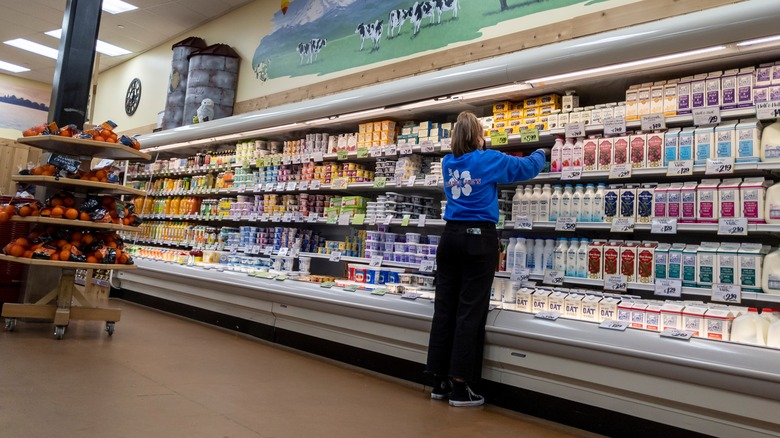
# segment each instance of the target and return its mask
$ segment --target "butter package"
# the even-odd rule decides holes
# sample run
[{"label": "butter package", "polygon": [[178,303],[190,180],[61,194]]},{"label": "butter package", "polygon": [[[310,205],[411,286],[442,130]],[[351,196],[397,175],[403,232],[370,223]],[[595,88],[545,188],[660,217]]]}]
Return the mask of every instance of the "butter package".
[{"label": "butter package", "polygon": [[664,155],[663,166],[667,168],[669,161],[675,161],[679,159],[679,136],[681,129],[679,128],[670,128],[664,135]]},{"label": "butter package", "polygon": [[664,151],[665,133],[652,133],[646,135],[646,166],[652,168],[661,167],[664,160]]},{"label": "butter package", "polygon": [[569,123],[572,124],[579,124],[583,121],[581,120],[582,112],[582,108],[575,108],[573,112],[569,113]]},{"label": "butter package", "polygon": [[702,223],[718,223],[720,207],[719,204],[719,188],[720,180],[716,179],[703,179],[697,188],[696,203],[696,213],[697,211],[696,221]]},{"label": "butter package", "polygon": [[586,321],[595,322],[599,322],[599,304],[602,298],[602,297],[595,295],[587,295],[583,298],[581,307],[582,309],[582,315],[581,319]]},{"label": "butter package", "polygon": [[654,263],[655,267],[655,272],[654,274],[656,279],[667,279],[669,250],[671,245],[667,243],[659,243],[655,249],[655,259]]},{"label": "butter package", "polygon": [[692,77],[686,77],[681,79],[677,86],[677,114],[689,114],[692,112],[691,91],[691,83],[693,79]]},{"label": "butter package", "polygon": [[681,130],[679,134],[678,147],[678,154],[679,160],[694,160],[694,136],[695,128],[691,127],[688,127]]},{"label": "butter package", "polygon": [[692,223],[696,222],[696,192],[697,184],[694,180],[689,182],[685,182],[680,190],[680,211],[679,222],[684,223]]},{"label": "butter package", "polygon": [[715,127],[715,156],[718,158],[736,158],[737,147],[736,136],[736,131],[737,121],[729,121]]},{"label": "butter package", "polygon": [[742,108],[754,106],[753,97],[754,77],[755,67],[741,68],[737,76],[737,97],[738,107]]},{"label": "butter package", "polygon": [[660,312],[661,314],[661,325],[660,330],[675,329],[680,330],[683,328],[682,315],[685,305],[678,302],[667,302],[662,305]]},{"label": "butter package", "polygon": [[731,179],[726,179],[718,186],[719,206],[719,217],[728,218],[733,218],[742,217],[742,214],[740,198],[740,192],[739,188],[742,181],[742,178],[729,178]]},{"label": "butter package", "polygon": [[738,273],[739,269],[738,253],[741,247],[740,243],[729,242],[725,242],[720,245],[717,254],[717,259],[716,263],[717,269],[717,274],[714,280],[714,282],[725,284],[734,284],[739,285],[740,281]]},{"label": "butter package", "polygon": [[503,111],[499,112],[495,112],[493,115],[494,119],[494,125],[495,127],[495,122],[504,122],[512,118],[509,111]]},{"label": "butter package", "polygon": [[658,244],[652,243],[642,243],[637,249],[636,276],[638,282],[644,284],[653,284],[655,281],[655,271],[656,273],[655,262],[656,261],[655,252]]},{"label": "butter package", "polygon": [[550,294],[547,301],[548,305],[547,310],[551,312],[556,312],[563,315],[565,310],[565,299],[568,294],[564,292],[559,291],[555,291]]},{"label": "butter package", "polygon": [[677,96],[678,82],[680,81],[676,80],[668,81],[667,82],[664,87],[664,97],[663,112],[666,117],[673,116],[677,114],[678,102]]},{"label": "butter package", "polygon": [[715,242],[704,242],[697,248],[696,263],[696,285],[699,286],[708,287],[712,285],[715,281],[714,281],[717,268],[717,253],[721,243]]},{"label": "butter package", "polygon": [[711,308],[706,311],[704,316],[705,320],[705,337],[716,340],[729,341],[730,339],[731,324],[734,318],[734,316],[728,308]]},{"label": "butter package", "polygon": [[630,156],[629,161],[634,169],[647,167],[647,134],[634,134],[629,137]]},{"label": "butter package", "polygon": [[649,114],[660,114],[664,113],[664,98],[665,82],[655,82],[650,90],[650,103]]},{"label": "butter package", "polygon": [[[698,245],[689,244],[685,246],[682,252],[682,282],[683,286],[694,287],[697,285],[697,259]],[[671,265],[672,251],[674,251],[674,245],[670,251],[670,267]]]},{"label": "butter package", "polygon": [[660,318],[660,314],[662,303],[657,301],[651,301],[647,303],[645,310],[645,329],[658,332],[660,329],[661,323]]},{"label": "butter package", "polygon": [[739,72],[739,69],[732,69],[724,72],[721,78],[721,109],[732,109],[737,108],[738,103],[737,100],[737,76]]},{"label": "butter package", "polygon": [[579,100],[579,96],[575,95],[571,92],[567,91],[565,96],[562,97],[562,107],[561,109],[565,112],[571,112],[576,108],[580,106]]},{"label": "butter package", "polygon": [[694,164],[700,165],[701,164],[706,164],[707,160],[715,157],[714,127],[700,127],[695,130],[694,136],[695,140],[695,159]]},{"label": "butter package", "polygon": [[770,248],[768,245],[764,245],[757,243],[742,243],[738,255],[738,274],[740,283],[743,291],[757,292],[761,292],[761,283],[763,263],[764,256],[768,253]]},{"label": "butter package", "polygon": [[[687,245],[683,243],[673,243],[669,250],[667,277],[674,280],[683,280],[683,253]],[[693,270],[690,277],[695,277],[695,251],[694,249],[692,262],[693,264]]]},{"label": "butter package", "polygon": [[705,337],[705,332],[704,315],[709,308],[702,306],[687,305],[682,312],[683,322],[683,330],[693,332],[693,336],[698,337]]},{"label": "butter package", "polygon": [[566,318],[577,319],[581,319],[582,315],[582,302],[584,295],[573,293],[571,293],[566,296],[565,301],[565,306],[564,315]]},{"label": "butter package", "polygon": [[654,205],[655,193],[655,184],[643,184],[641,188],[637,189],[637,193],[636,197],[637,201],[636,216],[636,221],[639,223],[650,223],[655,209]]},{"label": "butter package", "polygon": [[668,197],[669,184],[665,183],[661,183],[654,189],[653,210],[653,217],[662,218],[667,217]]},{"label": "butter package", "polygon": [[756,119],[746,119],[739,122],[736,127],[736,135],[737,147],[736,162],[758,162],[760,159],[760,150],[762,126],[760,122]]},{"label": "butter package", "polygon": [[530,288],[526,287],[521,287],[516,293],[516,310],[523,312],[532,312],[532,297],[534,290]]},{"label": "butter package", "polygon": [[599,322],[602,322],[606,320],[617,320],[618,316],[618,307],[621,300],[617,298],[613,297],[604,297],[599,303]]},{"label": "butter package", "polygon": [[648,305],[647,303],[639,301],[635,301],[631,308],[631,327],[638,329],[646,329],[646,320],[647,314],[646,312]]},{"label": "butter package", "polygon": [[557,128],[565,128],[569,123],[570,118],[569,115],[571,113],[561,113],[559,114],[558,115],[558,124]]},{"label": "butter package", "polygon": [[721,103],[721,84],[722,72],[720,71],[709,73],[705,82],[706,94],[706,100],[705,107],[720,107]]},{"label": "butter package", "polygon": [[549,297],[552,293],[551,291],[543,289],[537,289],[533,294],[531,299],[532,303],[532,313],[536,314],[547,310],[548,306],[548,301]]}]

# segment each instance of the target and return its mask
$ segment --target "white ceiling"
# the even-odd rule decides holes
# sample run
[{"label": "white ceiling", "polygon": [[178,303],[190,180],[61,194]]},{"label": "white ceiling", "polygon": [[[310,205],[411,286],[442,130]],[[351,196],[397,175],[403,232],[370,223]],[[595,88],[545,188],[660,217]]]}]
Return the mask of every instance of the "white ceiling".
[{"label": "white ceiling", "polygon": [[[177,36],[187,37],[184,33],[254,0],[124,0],[138,7],[138,9],[118,14],[103,12],[98,39],[134,52],[128,55],[112,57],[100,55],[99,71],[106,70]],[[59,40],[43,34],[48,31],[60,29],[67,0],[0,0],[0,60],[26,67],[31,71],[16,74],[0,69],[2,73],[51,84],[56,64],[55,60],[1,43],[16,38],[24,38],[55,49],[59,48]]]}]

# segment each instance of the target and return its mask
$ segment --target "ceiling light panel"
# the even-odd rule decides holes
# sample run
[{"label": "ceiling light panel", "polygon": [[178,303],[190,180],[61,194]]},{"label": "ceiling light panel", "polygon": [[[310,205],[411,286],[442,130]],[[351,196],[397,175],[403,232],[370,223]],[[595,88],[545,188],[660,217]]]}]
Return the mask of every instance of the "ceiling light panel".
[{"label": "ceiling light panel", "polygon": [[137,6],[128,3],[120,0],[103,0],[102,5],[102,10],[112,14],[116,14],[125,12],[137,9]]},{"label": "ceiling light panel", "polygon": [[[108,56],[117,56],[130,54],[131,52],[125,49],[105,42],[97,39],[96,48],[97,51]],[[45,34],[59,39],[61,38],[62,30],[58,29],[59,30],[55,30],[47,32]]]},{"label": "ceiling light panel", "polygon": [[15,73],[19,73],[29,71],[29,69],[21,66],[3,61],[0,61],[0,69],[1,69]]},{"label": "ceiling light panel", "polygon": [[21,38],[17,38],[9,41],[5,41],[5,44],[25,50],[34,53],[51,58],[56,60],[58,57],[58,50]]}]

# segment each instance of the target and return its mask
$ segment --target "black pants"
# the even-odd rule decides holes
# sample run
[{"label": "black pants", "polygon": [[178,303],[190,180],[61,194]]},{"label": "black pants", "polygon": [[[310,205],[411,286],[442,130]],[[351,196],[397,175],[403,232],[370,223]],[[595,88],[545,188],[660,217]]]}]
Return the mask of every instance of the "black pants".
[{"label": "black pants", "polygon": [[498,262],[498,241],[495,224],[488,222],[462,222],[448,221],[437,250],[437,280],[434,315],[430,334],[426,372],[438,375],[455,377],[470,381],[478,379],[481,374],[484,343],[485,326],[489,305],[491,288]]}]

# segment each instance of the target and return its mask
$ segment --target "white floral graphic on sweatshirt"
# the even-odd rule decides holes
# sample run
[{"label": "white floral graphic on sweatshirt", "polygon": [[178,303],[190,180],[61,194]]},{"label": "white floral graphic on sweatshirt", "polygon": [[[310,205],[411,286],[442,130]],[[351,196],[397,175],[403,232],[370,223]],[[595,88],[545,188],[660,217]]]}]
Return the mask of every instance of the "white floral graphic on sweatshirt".
[{"label": "white floral graphic on sweatshirt", "polygon": [[450,178],[447,184],[451,189],[453,199],[459,199],[461,195],[468,196],[472,193],[472,189],[471,183],[474,182],[471,177],[470,171],[466,170],[461,173],[457,170],[449,170]]}]

